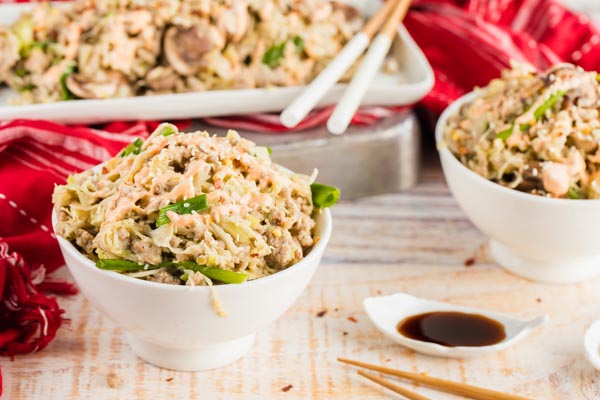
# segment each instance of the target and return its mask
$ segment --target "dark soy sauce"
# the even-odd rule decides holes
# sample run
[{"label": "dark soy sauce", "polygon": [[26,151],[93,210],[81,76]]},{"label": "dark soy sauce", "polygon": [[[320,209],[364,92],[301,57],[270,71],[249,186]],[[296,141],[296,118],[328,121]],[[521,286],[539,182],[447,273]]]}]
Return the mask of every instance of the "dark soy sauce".
[{"label": "dark soy sauce", "polygon": [[449,347],[465,346],[474,347],[493,345],[500,342],[506,338],[505,327],[499,322],[482,315],[457,312],[447,312],[431,312],[412,316],[404,319],[398,323],[397,329],[400,334],[411,339],[427,342],[435,343]]}]

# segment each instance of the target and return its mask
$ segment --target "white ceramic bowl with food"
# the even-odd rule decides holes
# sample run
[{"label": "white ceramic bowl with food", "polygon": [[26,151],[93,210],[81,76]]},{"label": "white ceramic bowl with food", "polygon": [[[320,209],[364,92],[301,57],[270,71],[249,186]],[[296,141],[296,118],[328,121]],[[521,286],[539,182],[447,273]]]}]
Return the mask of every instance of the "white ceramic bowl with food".
[{"label": "white ceramic bowl with food", "polygon": [[600,200],[577,200],[548,198],[522,192],[499,185],[482,177],[465,166],[455,157],[444,142],[444,129],[450,116],[456,114],[462,106],[475,98],[475,93],[469,93],[451,104],[440,117],[436,127],[436,140],[445,178],[453,195],[469,219],[491,240],[490,245],[491,255],[498,264],[518,275],[538,281],[552,283],[568,283],[581,281],[600,274],[600,247],[597,242],[600,235]]},{"label": "white ceramic bowl with food", "polygon": [[[292,266],[269,276],[239,284],[218,285],[211,287],[227,317],[218,316],[213,304],[213,295],[209,286],[170,285],[133,278],[116,272],[103,270],[82,254],[66,239],[58,237],[58,241],[67,265],[84,296],[103,314],[123,329],[134,352],[143,359],[158,366],[171,369],[189,371],[215,368],[234,362],[248,352],[252,345],[256,332],[278,318],[295,302],[307,285],[318,266],[330,236],[332,227],[331,215],[328,209],[324,209],[316,214],[315,237],[320,238],[304,258]],[[56,213],[52,222],[56,224]]]}]

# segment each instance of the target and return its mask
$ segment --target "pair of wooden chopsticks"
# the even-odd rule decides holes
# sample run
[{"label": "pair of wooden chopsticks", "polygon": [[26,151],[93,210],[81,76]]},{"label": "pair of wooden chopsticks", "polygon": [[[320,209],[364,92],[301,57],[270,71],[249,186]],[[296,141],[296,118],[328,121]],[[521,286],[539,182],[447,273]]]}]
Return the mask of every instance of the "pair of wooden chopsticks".
[{"label": "pair of wooden chopsticks", "polygon": [[[488,389],[420,374],[398,370],[343,358],[337,358],[340,362],[368,369],[417,383],[445,392],[463,396],[477,400],[532,400],[524,397],[500,392]],[[359,369],[358,374],[379,384],[411,400],[429,400],[428,398],[393,383],[382,378]]]},{"label": "pair of wooden chopsticks", "polygon": [[397,28],[409,9],[410,0],[387,0],[378,11],[365,25],[359,33],[350,40],[342,50],[329,64],[282,113],[280,117],[282,124],[288,127],[295,127],[312,110],[326,93],[342,76],[354,62],[366,49],[377,31],[383,26],[379,34],[374,39],[358,69],[328,121],[327,127],[331,133],[340,134],[345,131],[362,100],[372,80],[386,57],[396,33]]}]

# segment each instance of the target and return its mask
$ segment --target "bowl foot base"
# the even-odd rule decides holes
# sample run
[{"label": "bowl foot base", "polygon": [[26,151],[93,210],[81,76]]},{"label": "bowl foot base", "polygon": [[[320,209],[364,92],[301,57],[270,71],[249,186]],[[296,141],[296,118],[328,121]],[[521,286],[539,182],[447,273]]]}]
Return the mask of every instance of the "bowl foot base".
[{"label": "bowl foot base", "polygon": [[146,361],[157,366],[173,370],[184,371],[199,371],[212,369],[221,367],[236,361],[245,355],[250,349],[253,343],[255,336],[254,334],[237,339],[213,344],[198,348],[183,349],[177,348],[172,348],[159,345],[140,339],[126,332],[126,337],[129,344],[136,355]]},{"label": "bowl foot base", "polygon": [[520,254],[514,252],[509,248],[494,240],[490,240],[490,252],[493,259],[502,267],[517,275],[536,281],[555,284],[580,282],[595,276],[600,275],[600,256],[587,257],[568,260],[557,260],[555,259],[543,260],[528,258]]}]

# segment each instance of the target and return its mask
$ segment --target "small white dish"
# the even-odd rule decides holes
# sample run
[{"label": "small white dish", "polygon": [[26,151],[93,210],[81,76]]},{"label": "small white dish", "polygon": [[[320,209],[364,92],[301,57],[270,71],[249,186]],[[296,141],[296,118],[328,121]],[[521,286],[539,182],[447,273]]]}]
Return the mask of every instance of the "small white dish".
[{"label": "small white dish", "polygon": [[[281,111],[301,93],[305,86],[254,89],[220,90],[190,93],[170,94],[113,99],[64,101],[44,104],[18,105],[9,105],[8,100],[17,96],[10,88],[0,88],[0,120],[22,118],[46,119],[63,123],[97,123],[118,120],[167,120]],[[399,25],[397,37],[391,52],[398,64],[398,72],[393,74],[378,72],[361,104],[385,106],[411,104],[416,102],[429,92],[434,83],[434,75],[431,67],[423,53],[404,27]],[[36,4],[0,4],[0,25],[11,25],[23,12],[31,10]],[[346,84],[336,84],[323,98],[319,106],[336,104],[345,90]],[[379,4],[379,1],[368,1],[348,0],[368,15],[372,5]]]},{"label": "small white dish", "polygon": [[[508,315],[475,308],[454,305],[446,303],[419,298],[403,293],[398,293],[393,295],[367,298],[363,301],[363,305],[369,317],[377,328],[389,338],[402,345],[418,352],[430,355],[451,358],[470,358],[483,355],[490,352],[503,350],[526,337],[531,331],[549,320],[547,315],[539,316],[530,320],[522,320]],[[469,347],[464,346],[450,347],[437,344],[415,340],[402,335],[396,330],[399,322],[408,317],[434,311],[452,311],[482,315],[499,322],[504,326],[506,333],[506,338],[500,342],[491,346]]]},{"label": "small white dish", "polygon": [[[94,263],[79,252],[72,243],[61,237],[57,239],[67,265],[83,295],[105,316],[122,328],[132,349],[139,357],[152,364],[165,368],[184,371],[196,371],[216,368],[232,363],[246,354],[251,348],[256,332],[275,320],[291,306],[304,290],[318,266],[330,236],[332,227],[330,210],[326,209],[317,215],[315,233],[320,239],[303,259],[289,268],[269,276],[239,284],[232,284],[213,286],[214,292],[227,316],[220,317],[213,306],[213,295],[209,286],[194,287],[157,283],[133,278],[118,273],[97,268]],[[56,213],[53,212],[53,227],[56,223]]]},{"label": "small white dish", "polygon": [[587,359],[590,363],[596,370],[600,371],[600,320],[595,320],[589,327],[586,331],[584,338],[584,352]]},{"label": "small white dish", "polygon": [[469,219],[491,240],[490,251],[495,261],[504,268],[518,275],[537,281],[549,283],[571,283],[585,280],[600,275],[600,249],[597,239],[600,235],[600,200],[577,200],[548,198],[534,195],[507,188],[484,178],[472,171],[461,163],[448,148],[443,137],[446,122],[450,116],[456,114],[463,105],[474,100],[476,94],[472,92],[453,102],[442,114],[436,126],[436,141],[445,178],[454,197]]}]

